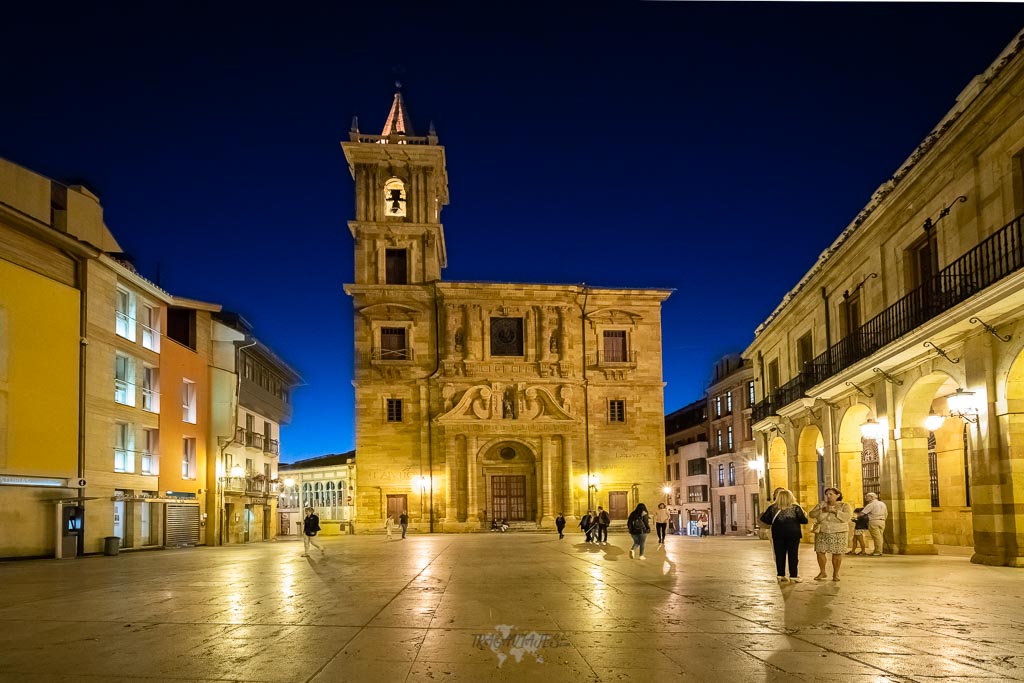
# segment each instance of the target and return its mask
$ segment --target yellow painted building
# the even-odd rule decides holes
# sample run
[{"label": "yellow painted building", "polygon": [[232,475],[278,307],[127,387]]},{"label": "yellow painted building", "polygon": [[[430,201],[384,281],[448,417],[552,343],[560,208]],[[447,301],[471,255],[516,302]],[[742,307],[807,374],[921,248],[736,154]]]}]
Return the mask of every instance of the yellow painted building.
[{"label": "yellow painted building", "polygon": [[57,544],[58,525],[56,500],[77,498],[82,471],[79,455],[80,418],[81,276],[84,259],[97,257],[97,251],[67,236],[53,224],[54,216],[64,220],[67,215],[53,210],[55,194],[75,193],[74,189],[58,187],[48,179],[0,159],[0,557],[53,555]]}]

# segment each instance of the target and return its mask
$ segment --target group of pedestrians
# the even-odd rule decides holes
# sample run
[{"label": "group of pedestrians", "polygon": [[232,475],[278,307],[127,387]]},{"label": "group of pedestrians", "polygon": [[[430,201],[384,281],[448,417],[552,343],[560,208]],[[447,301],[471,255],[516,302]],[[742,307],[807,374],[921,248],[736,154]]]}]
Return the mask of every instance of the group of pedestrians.
[{"label": "group of pedestrians", "polygon": [[602,506],[598,506],[597,512],[590,510],[580,519],[579,528],[585,533],[586,543],[595,543],[599,545],[607,545],[608,529],[611,522],[609,514]]},{"label": "group of pedestrians", "polygon": [[[831,555],[832,581],[839,582],[843,556],[856,553],[858,542],[863,549],[862,553],[867,555],[866,537],[869,533],[873,541],[872,555],[882,556],[882,537],[888,510],[875,493],[867,493],[865,507],[852,510],[848,503],[843,502],[843,495],[837,488],[829,487],[824,490],[824,498],[806,514],[790,490],[782,488],[776,488],[772,503],[759,518],[770,530],[779,583],[800,582],[798,567],[799,548],[803,533],[802,527],[814,520],[812,530],[819,572],[814,578],[818,581],[829,579],[827,569]],[[849,529],[851,520],[855,523],[853,549],[849,544]]]}]

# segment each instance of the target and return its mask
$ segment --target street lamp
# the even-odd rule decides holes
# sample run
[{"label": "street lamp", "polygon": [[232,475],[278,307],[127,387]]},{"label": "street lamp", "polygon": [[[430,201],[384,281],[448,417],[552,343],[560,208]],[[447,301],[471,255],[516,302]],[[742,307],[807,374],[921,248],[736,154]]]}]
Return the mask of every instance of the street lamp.
[{"label": "street lamp", "polygon": [[662,491],[666,498],[666,506],[669,506],[671,504],[669,498],[670,492],[671,494],[672,488],[668,485],[663,487]]}]

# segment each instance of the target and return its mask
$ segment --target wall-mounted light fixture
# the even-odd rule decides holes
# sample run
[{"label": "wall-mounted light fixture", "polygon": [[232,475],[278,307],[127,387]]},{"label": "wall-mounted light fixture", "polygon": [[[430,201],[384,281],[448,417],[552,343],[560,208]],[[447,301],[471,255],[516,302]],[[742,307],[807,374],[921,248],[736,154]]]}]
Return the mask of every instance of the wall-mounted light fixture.
[{"label": "wall-mounted light fixture", "polygon": [[[958,388],[956,392],[945,397],[946,402],[949,413],[948,417],[958,418],[973,424],[977,424],[979,419],[977,407],[974,398],[975,393]],[[941,427],[947,415],[935,414],[931,409],[925,420],[925,427],[930,431],[935,431]]]},{"label": "wall-mounted light fixture", "polygon": [[882,427],[877,421],[870,417],[867,421],[860,426],[861,434],[863,438],[871,440],[880,440],[882,433]]}]

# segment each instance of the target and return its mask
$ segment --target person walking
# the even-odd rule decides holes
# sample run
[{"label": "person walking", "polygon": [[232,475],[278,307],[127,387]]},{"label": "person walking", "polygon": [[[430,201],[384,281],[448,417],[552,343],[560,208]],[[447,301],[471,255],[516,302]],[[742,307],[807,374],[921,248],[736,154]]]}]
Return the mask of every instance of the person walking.
[{"label": "person walking", "polygon": [[393,515],[389,514],[386,519],[384,527],[386,532],[386,540],[392,540],[392,529],[394,525],[394,520]]},{"label": "person walking", "polygon": [[658,508],[654,514],[654,518],[658,539],[658,549],[660,550],[664,548],[667,527],[669,519],[669,514],[665,503],[659,503]]},{"label": "person walking", "polygon": [[305,509],[305,516],[303,522],[303,529],[304,551],[301,557],[309,557],[309,549],[311,545],[319,549],[322,555],[326,554],[324,548],[316,542],[315,537],[317,533],[321,530],[319,523],[319,517],[315,513],[313,507],[307,506]]},{"label": "person walking", "polygon": [[558,534],[560,541],[565,537],[563,533],[566,523],[563,513],[559,512],[555,520],[555,524]]},{"label": "person walking", "polygon": [[847,549],[849,523],[852,517],[852,511],[849,505],[841,500],[842,494],[837,488],[829,487],[824,490],[825,499],[817,504],[808,515],[817,521],[815,535],[815,548],[819,570],[815,580],[823,580],[827,578],[826,568],[827,562],[826,554],[831,554],[832,566],[832,581],[840,581],[840,570],[843,557]]},{"label": "person walking", "polygon": [[629,551],[630,559],[637,557],[641,560],[646,560],[644,553],[646,535],[650,532],[650,527],[648,511],[644,503],[639,503],[627,519],[627,527],[634,543]]},{"label": "person walking", "polygon": [[599,545],[607,545],[608,530],[610,523],[610,517],[607,511],[600,506],[598,506],[598,510],[596,522],[597,526],[597,541]]},{"label": "person walking", "polygon": [[[776,492],[773,502],[760,517],[760,521],[770,528],[779,584],[789,581],[799,582],[798,567],[798,556],[800,541],[802,537],[801,525],[808,524],[808,519],[790,490],[784,489]],[[786,578],[786,569],[788,559],[789,579]]]},{"label": "person walking", "polygon": [[586,543],[591,543],[592,538],[593,516],[593,511],[588,510],[581,520],[579,526],[586,536]]},{"label": "person walking", "polygon": [[868,530],[873,542],[873,549],[871,554],[874,556],[882,556],[883,552],[883,534],[888,513],[886,504],[879,499],[877,494],[873,492],[869,492],[865,497],[866,503],[861,514],[867,516],[868,520]]},{"label": "person walking", "polygon": [[[868,554],[867,541],[869,534],[868,517],[862,514],[863,508],[855,508],[853,511],[855,524],[851,550],[847,551],[849,555]],[[857,551],[858,545],[860,546],[860,552]]]},{"label": "person walking", "polygon": [[409,520],[407,513],[403,510],[399,517],[399,523],[401,527],[402,533],[401,537],[403,540],[407,538],[406,537]]}]

